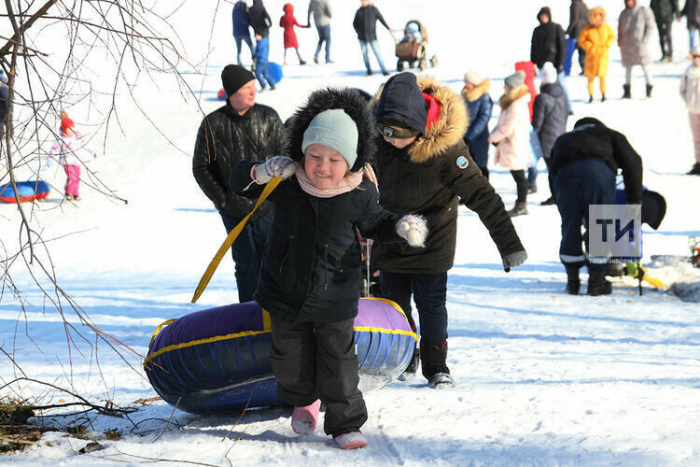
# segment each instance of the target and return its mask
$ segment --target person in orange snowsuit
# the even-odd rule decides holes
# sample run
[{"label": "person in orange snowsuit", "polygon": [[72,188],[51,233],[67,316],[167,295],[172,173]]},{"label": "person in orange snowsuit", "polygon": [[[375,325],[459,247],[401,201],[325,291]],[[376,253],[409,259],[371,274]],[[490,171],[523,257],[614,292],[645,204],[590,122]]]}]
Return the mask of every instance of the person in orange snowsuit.
[{"label": "person in orange snowsuit", "polygon": [[609,50],[615,42],[615,34],[612,28],[606,21],[606,12],[602,7],[596,6],[589,11],[589,22],[583,29],[579,37],[579,46],[586,51],[586,58],[584,68],[584,73],[588,80],[589,103],[593,101],[594,85],[595,77],[599,78],[600,91],[602,95],[601,101],[605,101],[606,85],[606,77],[608,69],[609,57]]}]

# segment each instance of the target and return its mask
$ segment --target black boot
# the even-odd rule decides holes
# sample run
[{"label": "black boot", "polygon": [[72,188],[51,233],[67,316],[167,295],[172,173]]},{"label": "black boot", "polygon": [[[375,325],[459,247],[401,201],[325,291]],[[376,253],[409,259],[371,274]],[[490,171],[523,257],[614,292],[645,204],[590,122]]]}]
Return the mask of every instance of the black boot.
[{"label": "black boot", "polygon": [[405,381],[410,379],[414,377],[417,371],[418,367],[420,363],[420,351],[417,344],[415,344],[413,355],[409,364],[405,371],[397,378],[401,381]]},{"label": "black boot", "polygon": [[646,86],[646,96],[647,98],[651,98],[652,94],[653,86],[654,85],[648,84]]},{"label": "black boot", "polygon": [[603,93],[602,92],[601,102],[605,102],[606,98],[605,94]]},{"label": "black boot", "polygon": [[510,217],[514,217],[522,215],[526,215],[528,214],[526,202],[516,202],[514,208],[509,211],[507,211],[507,213]]},{"label": "black boot", "polygon": [[579,293],[580,286],[579,269],[577,268],[566,268],[567,278],[566,292],[569,294],[576,295]]},{"label": "black boot", "polygon": [[589,95],[589,103],[592,103],[593,101],[593,96],[591,95]]},{"label": "black boot", "polygon": [[695,163],[692,168],[687,174],[690,175],[700,175],[700,163]]},{"label": "black boot", "polygon": [[435,387],[451,386],[454,383],[450,375],[450,371],[446,364],[446,359],[448,347],[446,340],[441,346],[437,346],[429,344],[426,345],[422,339],[420,345],[420,350],[422,365],[422,372],[425,378]]},{"label": "black boot", "polygon": [[631,85],[627,84],[626,83],[623,87],[624,93],[622,97],[624,99],[630,99],[631,97]]},{"label": "black boot", "polygon": [[587,295],[593,296],[608,295],[612,293],[612,284],[605,279],[605,271],[598,272],[589,272],[588,287]]}]

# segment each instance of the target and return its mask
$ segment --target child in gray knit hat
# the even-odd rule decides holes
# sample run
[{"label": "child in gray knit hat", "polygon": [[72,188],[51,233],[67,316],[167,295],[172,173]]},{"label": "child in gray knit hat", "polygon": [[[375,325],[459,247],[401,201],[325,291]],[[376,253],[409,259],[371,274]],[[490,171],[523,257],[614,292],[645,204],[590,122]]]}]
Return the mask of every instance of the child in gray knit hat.
[{"label": "child in gray knit hat", "polygon": [[364,237],[387,243],[407,242],[421,248],[427,235],[427,225],[421,217],[409,215],[401,217],[381,208],[376,184],[368,177],[366,162],[374,150],[373,136],[375,131],[370,110],[362,96],[353,89],[325,89],[312,94],[305,106],[298,110],[289,122],[285,155],[272,157],[262,164],[243,160],[231,176],[231,185],[238,194],[253,198],[260,195],[265,185],[275,177],[283,179],[268,198],[273,206],[273,218],[254,299],[270,314],[272,335],[271,365],[278,384],[278,397],[295,407],[291,421],[293,430],[300,435],[312,434],[318,422],[320,403],[326,405],[324,430],[343,450],[363,447],[368,443],[360,429],[367,419],[367,409],[359,388],[358,363],[355,354],[353,321],[358,312],[361,278],[361,254],[357,231]]}]

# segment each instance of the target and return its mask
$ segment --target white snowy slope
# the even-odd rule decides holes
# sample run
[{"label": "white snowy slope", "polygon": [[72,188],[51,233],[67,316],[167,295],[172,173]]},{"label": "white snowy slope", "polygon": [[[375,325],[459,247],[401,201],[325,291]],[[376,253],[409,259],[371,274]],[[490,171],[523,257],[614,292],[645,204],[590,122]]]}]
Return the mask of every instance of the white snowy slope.
[{"label": "white snowy slope", "polygon": [[[140,106],[161,131],[156,131],[122,90],[117,99],[123,131],[108,135],[106,151],[87,163],[127,204],[111,200],[84,184],[81,203],[62,202],[60,189],[35,206],[26,205],[34,227],[47,239],[57,280],[91,322],[138,353],[120,358],[86,328],[66,303],[62,303],[74,342],[69,353],[65,329],[58,311],[39,293],[21,259],[12,264],[11,275],[23,294],[21,300],[5,289],[0,297],[0,347],[14,358],[21,371],[0,358],[0,387],[24,374],[72,390],[100,404],[108,400],[138,410],[125,418],[51,412],[35,420],[59,425],[85,424],[106,449],[83,455],[77,453],[88,442],[56,432],[47,433],[37,445],[17,455],[0,457],[0,463],[23,465],[139,465],[159,460],[168,465],[294,465],[655,466],[700,465],[700,299],[698,270],[683,265],[653,267],[651,254],[688,255],[687,237],[700,235],[700,178],[685,175],[694,161],[686,110],[678,94],[679,78],[687,66],[688,38],[685,20],[673,24],[675,62],[651,65],[655,85],[653,98],[643,99],[641,70],[635,70],[632,101],[620,101],[624,76],[616,45],[611,52],[607,102],[587,104],[586,81],[575,68],[568,82],[576,118],[592,115],[625,134],[644,159],[644,185],[666,196],[669,211],[659,231],[644,230],[644,259],[651,275],[668,283],[686,284],[691,302],[645,284],[642,297],[633,279],[615,279],[612,297],[571,296],[564,293],[565,273],[558,259],[560,220],[556,207],[538,205],[549,196],[545,172],[539,176],[540,192],[528,198],[530,215],[513,219],[530,259],[506,275],[491,239],[475,214],[460,207],[458,250],[448,284],[449,365],[456,382],[455,388],[434,391],[419,377],[366,395],[370,417],[363,429],[370,443],[366,449],[343,453],[319,428],[315,435],[299,439],[290,429],[290,412],[280,409],[248,410],[236,425],[238,415],[205,417],[179,412],[160,400],[145,406],[134,402],[156,396],[140,368],[152,333],[159,323],[199,310],[237,301],[232,261],[227,255],[198,304],[188,303],[201,275],[226,235],[220,218],[191,176],[191,154],[201,117],[223,104],[216,99],[222,67],[236,60],[230,25],[231,2],[187,1],[171,18],[184,44],[184,54],[200,73],[184,75],[197,94],[184,100],[171,73],[144,73],[134,91]],[[392,27],[400,30],[412,17],[422,20],[430,33],[430,54],[438,54],[439,66],[425,71],[460,91],[464,72],[473,67],[492,81],[492,97],[497,100],[515,62],[528,59],[531,35],[541,1],[377,0],[376,4]],[[302,54],[311,64],[300,67],[292,57],[277,90],[260,94],[257,101],[275,107],[284,121],[314,89],[327,85],[359,87],[373,94],[385,78],[379,74],[367,78],[351,21],[360,1],[333,1],[332,52],[335,65],[313,65],[316,29],[297,30]],[[43,404],[74,400],[69,396],[25,381],[2,389],[0,397],[39,398]],[[5,250],[14,251],[21,240],[17,208],[0,204],[0,239]],[[271,61],[282,62],[281,0],[264,1],[272,18]],[[508,171],[493,167],[492,183],[509,208],[515,201],[515,185]],[[393,38],[379,25],[378,33],[386,66],[395,69]],[[550,1],[554,21],[568,25],[568,0]],[[624,2],[601,0],[613,28]],[[57,188],[63,185],[64,173],[55,167],[42,175]],[[104,430],[116,428],[124,435],[120,441],[102,440]],[[307,1],[295,4],[297,19],[305,23]],[[76,121],[90,123],[78,105],[71,113]],[[652,56],[661,57],[657,40],[651,41]],[[37,264],[31,271],[41,278]]]}]

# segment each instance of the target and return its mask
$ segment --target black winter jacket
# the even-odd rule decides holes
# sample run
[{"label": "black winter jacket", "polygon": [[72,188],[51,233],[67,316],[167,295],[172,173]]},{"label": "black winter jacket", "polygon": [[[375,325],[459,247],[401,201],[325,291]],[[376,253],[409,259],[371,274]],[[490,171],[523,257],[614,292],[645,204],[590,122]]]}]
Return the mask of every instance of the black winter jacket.
[{"label": "black winter jacket", "polygon": [[[319,198],[309,195],[301,189],[295,175],[279,184],[269,198],[273,207],[272,222],[263,258],[255,300],[270,313],[291,322],[313,321],[328,322],[340,321],[356,317],[361,290],[361,253],[355,227],[366,237],[385,243],[405,241],[395,233],[399,217],[383,209],[378,203],[379,196],[375,185],[368,180],[363,180],[359,187],[349,192],[329,198]],[[358,130],[358,164],[352,170],[358,171],[375,150],[373,138],[376,133],[371,111],[365,98],[353,89],[323,89],[312,94],[304,107],[298,110],[289,121],[284,154],[303,164],[301,149],[304,134],[314,116],[326,109],[342,108],[356,123]],[[252,163],[245,161],[238,166],[231,178],[231,184],[242,196],[257,197],[264,187],[253,184],[248,190],[244,191],[251,181],[250,174]]]},{"label": "black winter jacket", "polygon": [[377,39],[376,32],[376,23],[378,19],[389,31],[390,28],[377,8],[373,5],[359,8],[356,13],[353,23],[353,26],[358,36],[358,39],[365,42],[370,42]]},{"label": "black winter jacket", "polygon": [[271,19],[262,2],[262,0],[253,0],[253,4],[248,11],[249,20],[255,34],[264,38],[269,35],[269,29],[272,24]]},{"label": "black winter jacket", "polygon": [[0,82],[0,122],[5,122],[9,108],[9,88],[4,82]]},{"label": "black winter jacket", "polygon": [[583,29],[589,22],[589,10],[583,0],[573,0],[570,6],[570,22],[565,34],[577,41],[580,34]]},{"label": "black winter jacket", "polygon": [[671,23],[675,17],[679,17],[680,15],[678,0],[651,0],[650,7],[654,14],[657,23]]},{"label": "black winter jacket", "polygon": [[524,249],[500,198],[471,157],[462,139],[468,123],[468,119],[462,98],[446,87],[429,77],[420,76],[417,84],[425,94],[429,94],[438,101],[440,108],[439,120],[426,128],[425,133],[405,149],[397,149],[379,137],[376,165],[380,191],[380,203],[388,210],[400,215],[411,213],[421,214],[426,218],[430,229],[425,248],[419,249],[405,244],[375,245],[372,250],[372,259],[375,267],[382,271],[401,273],[440,273],[448,271],[453,265],[457,236],[458,202],[462,203],[477,213],[493,239],[502,257]]},{"label": "black winter jacket", "polygon": [[640,203],[642,199],[642,160],[623,134],[608,128],[601,123],[590,123],[588,124],[580,124],[571,131],[560,136],[556,141],[552,152],[551,167],[554,177],[560,168],[570,162],[586,159],[593,159],[602,160],[616,175],[619,167],[622,171],[628,203]]},{"label": "black winter jacket", "polygon": [[558,81],[550,84],[542,85],[540,89],[540,93],[535,99],[533,106],[533,128],[539,138],[542,148],[544,157],[549,158],[556,139],[561,135],[566,132],[566,126],[569,114],[567,98],[563,88]]},{"label": "black winter jacket", "polygon": [[562,72],[566,54],[566,41],[563,29],[560,25],[551,21],[551,14],[545,6],[540,11],[539,15],[543,13],[549,14],[550,19],[549,23],[541,24],[534,29],[531,42],[531,60],[540,70],[547,61],[552,62],[558,72]]},{"label": "black winter jacket", "polygon": [[[395,232],[399,217],[383,209],[378,203],[379,194],[373,183],[366,179],[356,190],[329,198],[318,198],[308,194],[302,190],[295,176],[281,183],[268,198],[273,206],[272,221],[262,262],[258,285],[254,298],[268,312],[289,322],[333,322],[353,318],[357,315],[362,283],[362,261],[359,241],[355,231],[356,226],[365,238],[373,238],[380,242],[396,242],[403,241]],[[264,187],[253,184],[249,190],[243,191],[251,182],[250,173],[252,162],[244,161],[235,170],[230,182],[240,194],[257,198]]]},{"label": "black winter jacket", "polygon": [[[219,211],[236,218],[242,218],[250,212],[254,204],[250,199],[235,194],[229,184],[229,177],[238,163],[244,160],[263,161],[268,157],[280,154],[284,135],[283,125],[276,111],[264,105],[256,104],[242,116],[238,115],[227,100],[226,105],[209,114],[202,122],[199,129],[194,151],[193,164],[194,177],[205,194]],[[262,205],[256,213],[257,217],[269,211],[269,206]]]},{"label": "black winter jacket", "polygon": [[698,8],[698,0],[687,0],[681,14],[687,16],[687,25],[688,29],[696,29],[700,28],[700,8]]}]

